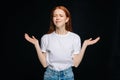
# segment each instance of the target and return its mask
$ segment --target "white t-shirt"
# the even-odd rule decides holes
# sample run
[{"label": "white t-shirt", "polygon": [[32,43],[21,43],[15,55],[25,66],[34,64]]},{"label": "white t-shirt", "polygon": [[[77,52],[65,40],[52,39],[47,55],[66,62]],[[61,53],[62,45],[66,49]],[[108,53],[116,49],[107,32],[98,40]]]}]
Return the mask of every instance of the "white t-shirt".
[{"label": "white t-shirt", "polygon": [[56,34],[55,32],[51,32],[53,33],[43,35],[41,39],[41,50],[46,53],[47,58],[45,59],[47,59],[47,63],[48,67],[49,67],[55,70],[59,70],[58,71],[66,69],[72,66],[73,66],[73,54],[78,54],[80,52],[81,46],[81,41],[80,36],[72,32],[68,32],[68,33],[64,35]]}]

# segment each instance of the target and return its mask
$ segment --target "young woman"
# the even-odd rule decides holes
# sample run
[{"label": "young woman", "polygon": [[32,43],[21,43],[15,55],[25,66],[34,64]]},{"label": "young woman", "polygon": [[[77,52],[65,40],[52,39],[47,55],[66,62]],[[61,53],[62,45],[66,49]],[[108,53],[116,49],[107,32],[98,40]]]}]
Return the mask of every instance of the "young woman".
[{"label": "young woman", "polygon": [[43,35],[41,38],[41,45],[39,45],[39,41],[34,36],[30,37],[26,32],[25,35],[25,39],[34,45],[38,55],[38,57],[41,63],[46,69],[45,73],[44,74],[44,80],[74,80],[74,75],[72,69],[72,67],[78,67],[81,62],[82,59],[84,55],[85,51],[87,47],[87,46],[92,45],[98,42],[100,38],[100,37],[95,38],[97,39],[92,40],[92,38],[88,39],[87,39],[84,41],[82,47],[81,45],[81,41],[80,36],[73,32],[72,31],[71,21],[71,17],[70,13],[66,7],[62,6],[58,6],[54,8],[51,13],[50,28],[47,34]]}]

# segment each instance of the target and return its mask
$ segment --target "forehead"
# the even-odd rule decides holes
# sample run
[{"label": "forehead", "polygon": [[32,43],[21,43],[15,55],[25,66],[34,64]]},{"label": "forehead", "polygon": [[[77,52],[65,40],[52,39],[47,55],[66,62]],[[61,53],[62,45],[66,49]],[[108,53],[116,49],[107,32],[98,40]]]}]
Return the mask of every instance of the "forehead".
[{"label": "forehead", "polygon": [[57,9],[52,13],[55,14],[64,14],[65,16],[65,12],[61,9]]}]

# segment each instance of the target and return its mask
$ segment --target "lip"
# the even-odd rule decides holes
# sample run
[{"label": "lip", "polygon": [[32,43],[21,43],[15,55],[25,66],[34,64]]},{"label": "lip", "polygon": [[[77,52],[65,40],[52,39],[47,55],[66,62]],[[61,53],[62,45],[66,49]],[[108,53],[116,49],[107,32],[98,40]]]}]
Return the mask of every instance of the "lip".
[{"label": "lip", "polygon": [[60,23],[62,21],[56,21],[56,23]]}]

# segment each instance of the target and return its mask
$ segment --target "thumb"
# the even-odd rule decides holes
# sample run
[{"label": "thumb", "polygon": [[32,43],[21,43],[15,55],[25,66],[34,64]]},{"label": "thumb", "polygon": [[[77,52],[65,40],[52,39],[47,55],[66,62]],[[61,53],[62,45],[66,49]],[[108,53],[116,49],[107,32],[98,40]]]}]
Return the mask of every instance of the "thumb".
[{"label": "thumb", "polygon": [[33,36],[31,37],[35,39],[35,37]]},{"label": "thumb", "polygon": [[92,38],[89,38],[89,40],[92,40]]}]

